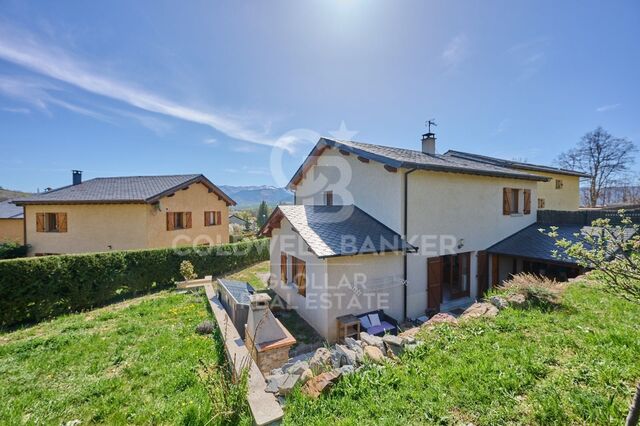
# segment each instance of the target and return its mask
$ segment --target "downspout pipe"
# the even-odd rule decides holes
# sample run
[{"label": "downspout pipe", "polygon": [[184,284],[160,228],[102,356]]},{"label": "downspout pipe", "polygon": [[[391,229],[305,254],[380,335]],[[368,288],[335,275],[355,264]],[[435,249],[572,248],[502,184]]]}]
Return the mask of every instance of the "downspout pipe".
[{"label": "downspout pipe", "polygon": [[[409,170],[404,173],[404,204],[403,213],[404,217],[403,224],[403,240],[407,243],[408,235],[408,180],[409,174],[410,174],[417,170],[414,168]],[[405,249],[403,252],[403,277],[404,281],[403,292],[403,319],[407,321],[408,290],[407,289],[408,284],[407,281],[408,277],[407,256],[407,252]]]}]

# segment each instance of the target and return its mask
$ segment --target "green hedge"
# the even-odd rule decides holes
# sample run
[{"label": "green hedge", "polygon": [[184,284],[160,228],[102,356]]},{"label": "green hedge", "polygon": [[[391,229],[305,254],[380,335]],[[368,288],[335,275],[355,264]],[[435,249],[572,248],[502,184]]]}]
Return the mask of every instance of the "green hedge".
[{"label": "green hedge", "polygon": [[11,259],[23,257],[27,256],[28,248],[30,248],[26,245],[21,245],[17,243],[13,242],[5,242],[0,244],[0,260],[5,259]]},{"label": "green hedge", "polygon": [[154,289],[171,286],[182,279],[179,273],[180,262],[190,260],[199,276],[210,275],[218,276],[269,258],[269,239],[210,247],[127,251],[117,251],[101,253],[36,257],[0,261],[0,325],[7,326],[30,322],[35,322],[62,314],[83,310],[106,304],[118,298],[148,292]]}]

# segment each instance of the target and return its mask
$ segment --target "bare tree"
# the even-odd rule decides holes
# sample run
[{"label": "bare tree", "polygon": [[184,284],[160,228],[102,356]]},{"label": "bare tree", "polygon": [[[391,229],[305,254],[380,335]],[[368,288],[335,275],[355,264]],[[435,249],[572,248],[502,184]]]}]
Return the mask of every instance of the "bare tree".
[{"label": "bare tree", "polygon": [[556,161],[563,168],[581,171],[590,175],[590,183],[588,197],[588,206],[595,207],[602,194],[603,189],[608,187],[613,180],[623,173],[629,170],[634,161],[634,155],[636,148],[632,141],[626,138],[618,138],[613,136],[600,126],[594,130],[584,135],[576,147],[560,155]]}]

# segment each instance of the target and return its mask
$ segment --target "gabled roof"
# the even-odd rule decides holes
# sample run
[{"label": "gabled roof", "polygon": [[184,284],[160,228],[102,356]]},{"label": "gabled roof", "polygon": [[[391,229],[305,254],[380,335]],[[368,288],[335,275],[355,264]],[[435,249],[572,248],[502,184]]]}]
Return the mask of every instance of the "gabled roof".
[{"label": "gabled roof", "polygon": [[541,181],[548,181],[549,178],[480,161],[439,154],[426,154],[421,151],[349,141],[332,139],[323,137],[318,142],[304,162],[296,172],[286,188],[291,188],[295,187],[309,167],[313,165],[320,154],[328,148],[335,148],[346,153],[355,155],[366,160],[378,162],[395,169],[406,168],[488,176]]},{"label": "gabled roof", "polygon": [[16,205],[33,204],[67,204],[120,203],[153,203],[164,197],[195,183],[201,183],[208,187],[210,192],[214,193],[229,205],[235,205],[236,203],[202,174],[184,175],[144,176],[95,178],[76,185],[71,185],[25,198],[17,199],[13,201]]},{"label": "gabled roof", "polygon": [[0,202],[0,219],[20,219],[24,218],[23,213],[23,209],[13,204],[11,200],[8,200]]},{"label": "gabled roof", "polygon": [[284,205],[276,208],[259,233],[263,235],[271,235],[272,229],[280,227],[281,220],[285,218],[290,222],[294,231],[299,234],[315,255],[319,258],[398,251],[416,252],[416,248],[403,241],[400,235],[354,205],[342,206]]},{"label": "gabled roof", "polygon": [[444,155],[459,158],[482,162],[508,168],[533,171],[546,172],[587,178],[591,176],[579,171],[557,168],[543,165],[539,165],[516,161],[511,160],[507,160],[481,155],[452,150],[448,150]]}]

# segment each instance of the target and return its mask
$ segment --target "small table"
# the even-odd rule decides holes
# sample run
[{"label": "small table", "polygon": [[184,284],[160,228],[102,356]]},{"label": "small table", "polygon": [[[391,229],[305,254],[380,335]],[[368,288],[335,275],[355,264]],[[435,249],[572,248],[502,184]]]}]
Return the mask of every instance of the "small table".
[{"label": "small table", "polygon": [[351,314],[347,314],[336,318],[338,326],[338,341],[343,342],[347,336],[355,339],[359,339],[360,329],[360,320],[355,316]]}]

